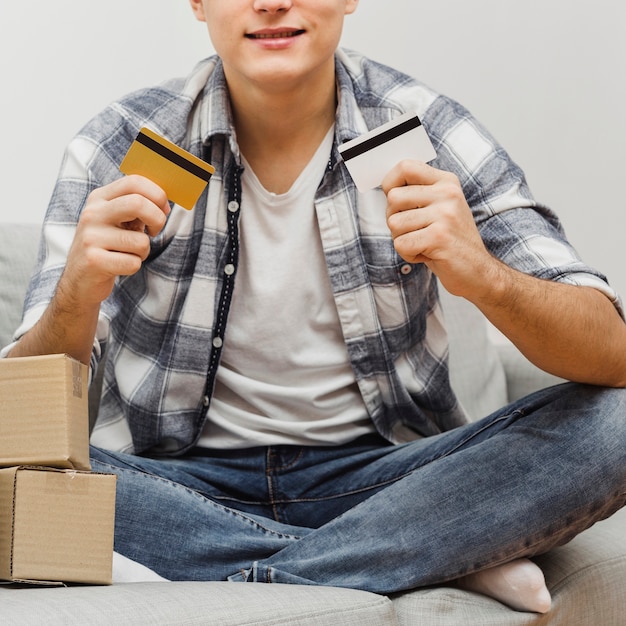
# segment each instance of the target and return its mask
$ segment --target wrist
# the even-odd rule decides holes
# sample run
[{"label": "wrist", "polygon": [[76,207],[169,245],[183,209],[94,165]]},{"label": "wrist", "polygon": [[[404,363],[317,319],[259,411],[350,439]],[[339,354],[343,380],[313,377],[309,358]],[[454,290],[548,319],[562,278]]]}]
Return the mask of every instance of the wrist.
[{"label": "wrist", "polygon": [[518,308],[518,304],[524,293],[528,291],[530,277],[518,271],[513,269],[494,257],[491,257],[491,261],[481,269],[479,285],[470,299],[482,310],[498,310],[510,312],[514,311]]}]

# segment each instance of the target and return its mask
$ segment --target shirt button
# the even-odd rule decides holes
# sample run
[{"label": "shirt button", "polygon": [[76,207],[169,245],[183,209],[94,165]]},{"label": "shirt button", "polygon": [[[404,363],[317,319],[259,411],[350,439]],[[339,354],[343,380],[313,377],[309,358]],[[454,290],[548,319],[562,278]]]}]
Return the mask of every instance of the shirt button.
[{"label": "shirt button", "polygon": [[215,337],[212,342],[213,347],[217,349],[221,348],[223,346],[223,342],[222,338],[218,337]]},{"label": "shirt button", "polygon": [[209,405],[209,397],[205,395],[202,400],[202,403],[204,407],[208,407]]},{"label": "shirt button", "polygon": [[236,213],[239,209],[239,204],[237,201],[233,200],[228,203],[228,210],[232,213]]},{"label": "shirt button", "polygon": [[224,269],[224,273],[228,276],[232,276],[235,272],[235,266],[232,264],[227,264]]},{"label": "shirt button", "polygon": [[411,273],[412,271],[412,266],[409,264],[404,264],[401,268],[400,270],[403,275],[407,275]]}]

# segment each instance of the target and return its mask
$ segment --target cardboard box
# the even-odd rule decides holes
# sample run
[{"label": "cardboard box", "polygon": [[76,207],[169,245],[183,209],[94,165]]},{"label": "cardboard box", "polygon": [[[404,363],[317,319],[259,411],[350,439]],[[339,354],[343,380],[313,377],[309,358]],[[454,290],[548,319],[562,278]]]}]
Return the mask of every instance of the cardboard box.
[{"label": "cardboard box", "polygon": [[116,475],[23,466],[0,469],[0,579],[16,582],[35,583],[64,583],[111,584],[114,528]]},{"label": "cardboard box", "polygon": [[34,465],[83,470],[90,470],[89,451],[88,382],[88,367],[65,355],[42,356],[0,359],[0,466]]}]

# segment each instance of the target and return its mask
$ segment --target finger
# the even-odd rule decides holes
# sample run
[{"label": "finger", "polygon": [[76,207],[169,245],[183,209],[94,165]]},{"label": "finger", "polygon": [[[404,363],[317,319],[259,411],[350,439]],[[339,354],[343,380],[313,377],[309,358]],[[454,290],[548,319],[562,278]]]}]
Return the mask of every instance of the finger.
[{"label": "finger", "polygon": [[437,198],[434,186],[416,185],[408,185],[390,189],[387,195],[387,204],[386,213],[388,218],[393,214],[427,207],[433,204]]},{"label": "finger", "polygon": [[431,260],[430,232],[431,227],[418,230],[407,230],[407,232],[393,236],[393,244],[396,251],[400,257],[411,264],[422,263],[428,264]]},{"label": "finger", "polygon": [[144,223],[139,219],[134,219],[134,220],[127,222],[122,223],[122,227],[127,230],[132,230],[138,232],[142,232],[142,233],[146,232],[146,227]]},{"label": "finger", "polygon": [[387,195],[391,189],[411,185],[430,185],[434,184],[442,178],[443,172],[423,162],[414,160],[406,159],[401,161],[387,174],[382,183],[382,189]]},{"label": "finger", "polygon": [[156,184],[143,176],[131,175],[115,181],[94,191],[92,195],[94,202],[107,203],[107,219],[121,226],[138,230],[147,230],[151,236],[158,234],[165,224],[166,218],[170,211],[170,206],[165,192]]},{"label": "finger", "polygon": [[167,203],[167,198],[165,193],[161,187],[149,179],[143,176],[132,174],[133,175],[124,176],[110,183],[99,188],[93,193],[105,200],[112,200],[121,196],[133,194],[138,194],[142,195],[163,209]]},{"label": "finger", "polygon": [[387,224],[391,234],[394,239],[405,234],[422,230],[426,228],[432,224],[436,218],[436,212],[429,208],[416,209],[397,212],[390,215],[387,219]]},{"label": "finger", "polygon": [[[90,267],[96,268],[103,257],[97,256],[100,250],[104,252],[118,252],[124,254],[129,254],[137,257],[141,260],[145,260],[150,251],[150,237],[143,229],[139,230],[122,228],[116,224],[101,222],[95,222],[89,219],[89,215],[82,214],[73,244],[73,248],[83,256]],[[97,211],[93,210],[91,214]]]},{"label": "finger", "polygon": [[108,248],[104,247],[100,249],[91,250],[90,267],[96,268],[110,277],[121,276],[129,276],[135,274],[140,268],[143,261],[147,253],[137,253],[129,251],[122,251],[115,248],[117,247]]},{"label": "finger", "polygon": [[121,231],[135,231],[141,233],[147,233],[151,236],[158,234],[165,225],[167,217],[163,210],[147,199],[139,194],[125,195],[105,201],[100,198],[91,195],[81,214],[79,224],[89,232],[97,232],[104,229],[111,228]]},{"label": "finger", "polygon": [[143,231],[128,229],[112,228],[107,231],[104,248],[112,252],[117,252],[137,257],[142,261],[148,257],[151,247],[150,236]]},{"label": "finger", "polygon": [[167,215],[163,210],[146,197],[140,194],[128,194],[107,202],[112,222],[122,229],[142,232],[146,232],[153,237],[160,232],[166,223]]}]

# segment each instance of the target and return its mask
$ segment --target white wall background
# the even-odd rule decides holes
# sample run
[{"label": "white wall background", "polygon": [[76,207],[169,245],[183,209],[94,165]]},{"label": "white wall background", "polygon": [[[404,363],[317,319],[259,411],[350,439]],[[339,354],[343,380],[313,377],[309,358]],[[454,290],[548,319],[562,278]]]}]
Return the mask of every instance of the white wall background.
[{"label": "white wall background", "polygon": [[[423,2],[416,0],[361,0],[361,6],[347,21],[343,43],[416,76],[465,104],[495,135],[524,168],[536,196],[557,209],[571,239],[585,259],[606,273],[613,284],[626,296],[625,252],[626,248],[626,200],[623,191],[626,163],[626,36],[626,5],[612,0],[473,0],[446,0]],[[110,0],[96,4],[79,0],[21,2],[2,0],[0,7],[0,73],[2,84],[0,127],[0,182],[1,188],[0,223],[14,221],[41,222],[66,143],[88,118],[120,94],[187,72],[196,61],[212,52],[204,25],[195,21],[186,0]]]}]

